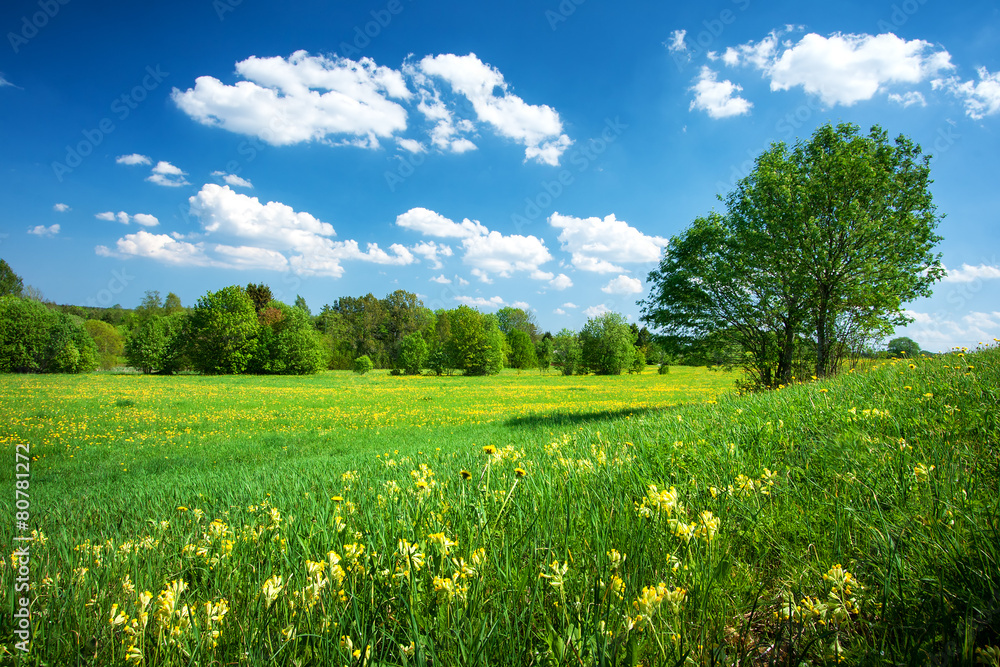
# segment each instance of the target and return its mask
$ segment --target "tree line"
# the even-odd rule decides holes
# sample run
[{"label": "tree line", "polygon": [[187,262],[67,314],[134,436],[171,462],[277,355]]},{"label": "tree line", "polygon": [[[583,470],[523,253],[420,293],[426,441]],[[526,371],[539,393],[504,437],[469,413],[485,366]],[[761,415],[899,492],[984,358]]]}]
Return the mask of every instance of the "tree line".
[{"label": "tree line", "polygon": [[326,369],[389,369],[392,374],[441,374],[492,375],[504,368],[546,370],[553,367],[564,374],[640,372],[659,351],[649,332],[614,312],[590,319],[580,332],[564,329],[555,335],[540,330],[532,312],[509,306],[487,314],[466,306],[435,310],[427,309],[417,295],[399,289],[380,299],[370,294],[360,297],[341,297],[314,316],[301,296],[291,306],[274,299],[267,284],[234,285],[206,294],[188,309],[173,292],[163,299],[157,291],[148,291],[137,308],[88,309],[76,306],[48,306],[24,295],[21,281],[3,261],[0,272],[7,280],[0,302],[0,372],[86,372],[98,368],[111,369],[124,365],[145,373],[168,374],[193,371],[208,374],[311,374]]}]

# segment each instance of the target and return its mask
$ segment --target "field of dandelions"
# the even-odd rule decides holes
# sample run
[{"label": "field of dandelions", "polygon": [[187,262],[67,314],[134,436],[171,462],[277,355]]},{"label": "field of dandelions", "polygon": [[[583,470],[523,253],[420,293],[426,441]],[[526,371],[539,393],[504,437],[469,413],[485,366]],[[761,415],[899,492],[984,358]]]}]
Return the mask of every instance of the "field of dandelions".
[{"label": "field of dandelions", "polygon": [[16,608],[13,505],[0,527],[0,542],[8,549],[0,567],[0,663],[66,665],[530,665],[987,664],[1000,661],[1000,349],[993,345],[928,359],[887,361],[825,382],[807,381],[766,394],[737,397],[731,374],[676,367],[668,374],[596,378],[505,374],[494,378],[397,378],[330,373],[313,378],[116,377],[1,377],[0,440],[8,454],[0,479],[8,499],[15,489],[14,448],[23,443],[31,448],[30,652],[15,649],[13,614]]}]

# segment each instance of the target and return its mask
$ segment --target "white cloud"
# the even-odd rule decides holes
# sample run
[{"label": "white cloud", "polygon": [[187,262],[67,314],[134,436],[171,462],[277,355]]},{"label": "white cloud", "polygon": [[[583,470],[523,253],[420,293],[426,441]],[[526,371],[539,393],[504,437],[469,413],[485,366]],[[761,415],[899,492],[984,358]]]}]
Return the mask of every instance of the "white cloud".
[{"label": "white cloud", "polygon": [[454,299],[460,303],[471,307],[480,308],[499,308],[505,306],[506,302],[499,296],[495,296],[488,299],[483,297],[458,296]]},{"label": "white cloud", "polygon": [[982,279],[1000,279],[1000,266],[982,264],[975,266],[963,263],[961,267],[957,269],[946,269],[947,275],[943,278],[943,282],[972,282]]},{"label": "white cloud", "polygon": [[[511,235],[505,236],[494,230],[485,235],[466,238],[461,242],[465,251],[463,263],[476,267],[471,272],[485,282],[489,282],[490,275],[495,274],[507,278],[515,272],[527,272],[537,279],[544,279],[538,267],[553,258],[542,240],[532,236]],[[551,278],[551,274],[546,275]]]},{"label": "white cloud", "polygon": [[0,73],[0,87],[13,86],[13,84],[7,80],[3,74],[4,73]]},{"label": "white cloud", "polygon": [[571,302],[567,302],[562,305],[563,308],[577,309],[578,307],[577,305]]},{"label": "white cloud", "polygon": [[559,315],[567,315],[568,313],[564,310],[561,308],[556,308],[553,312],[554,314]]},{"label": "white cloud", "polygon": [[609,294],[619,294],[624,295],[629,294],[633,294],[642,292],[642,283],[639,279],[629,277],[624,275],[620,275],[612,280],[606,285],[602,287],[602,291]]},{"label": "white cloud", "polygon": [[407,128],[406,110],[394,100],[408,100],[412,95],[400,73],[390,68],[378,66],[368,57],[358,61],[337,57],[312,56],[300,49],[286,59],[281,57],[261,58],[253,56],[236,64],[236,72],[245,79],[229,86],[210,76],[197,77],[194,88],[183,92],[175,88],[171,96],[180,109],[203,124],[221,127],[232,132],[259,137],[262,141],[278,146],[310,141],[332,142],[334,138],[342,138],[347,143],[367,147],[378,147],[378,138],[387,138]]},{"label": "white cloud", "polygon": [[109,211],[95,214],[95,218],[107,221],[116,221],[127,225],[132,221],[144,226],[155,226],[159,224],[158,219],[153,215],[142,213],[131,215],[123,211],[115,213]]},{"label": "white cloud", "polygon": [[71,210],[69,206],[63,203],[56,203],[53,207],[54,210],[58,212],[66,212]]},{"label": "white cloud", "polygon": [[736,94],[742,91],[742,87],[727,80],[721,82],[717,80],[717,73],[713,71],[707,66],[703,66],[695,84],[691,89],[696,94],[689,107],[689,110],[703,110],[712,118],[724,118],[748,113],[753,104]]},{"label": "white cloud", "polygon": [[818,95],[824,104],[850,106],[859,101],[869,100],[893,85],[911,85],[930,80],[944,70],[954,69],[946,50],[936,50],[931,43],[917,39],[907,41],[891,33],[877,35],[835,33],[827,37],[812,33],[806,34],[797,42],[786,41],[779,45],[777,33],[772,33],[759,43],[749,42],[727,50],[722,59],[729,65],[746,65],[762,71],[769,80],[772,92],[801,86],[807,93]]},{"label": "white cloud", "polygon": [[899,104],[904,108],[907,108],[914,105],[918,105],[922,107],[926,107],[927,103],[922,93],[915,91],[910,91],[904,94],[893,93],[888,95],[888,101]]},{"label": "white cloud", "polygon": [[610,311],[604,303],[589,307],[583,311],[585,316],[590,319],[602,316]]},{"label": "white cloud", "polygon": [[492,125],[500,135],[515,140],[525,146],[525,160],[533,159],[541,163],[557,166],[562,154],[572,142],[564,132],[558,112],[546,105],[530,105],[510,92],[502,74],[495,68],[483,62],[474,54],[463,56],[448,54],[424,57],[419,64],[419,70],[428,76],[441,78],[448,82],[454,91],[462,95],[471,103],[479,121]]},{"label": "white cloud", "polygon": [[231,174],[221,171],[213,171],[211,176],[221,177],[224,183],[234,187],[242,187],[250,189],[253,189],[253,185],[250,181],[235,174]]},{"label": "white cloud", "polygon": [[396,217],[396,225],[431,236],[451,238],[469,238],[488,234],[489,230],[479,222],[465,219],[460,223],[456,223],[440,214],[422,207],[415,207]]},{"label": "white cloud", "polygon": [[461,286],[467,286],[471,283],[460,276],[456,276],[456,282]]},{"label": "white cloud", "polygon": [[452,280],[448,278],[442,274],[442,275],[430,278],[429,280],[436,283],[443,284],[451,284]]},{"label": "white cloud", "polygon": [[572,262],[577,269],[599,273],[628,272],[618,264],[627,263],[649,263],[658,261],[669,239],[644,234],[624,221],[617,220],[614,214],[610,214],[603,219],[592,217],[584,219],[561,215],[555,211],[548,219],[550,225],[561,230],[559,237],[562,251],[571,252]]},{"label": "white cloud", "polygon": [[38,225],[28,229],[28,233],[33,235],[53,237],[60,232],[60,224],[54,224],[48,227],[42,225]]},{"label": "white cloud", "polygon": [[549,283],[550,287],[556,290],[561,291],[573,286],[573,282],[567,275],[560,273],[559,275],[554,277]]},{"label": "white cloud", "polygon": [[[280,252],[255,247],[185,242],[177,240],[166,234],[154,234],[144,231],[140,231],[117,240],[114,250],[102,245],[96,247],[96,254],[103,256],[125,258],[137,257],[151,259],[174,266],[194,266],[242,269],[287,270],[288,262]],[[216,257],[208,255],[209,249]]]},{"label": "white cloud", "polygon": [[151,174],[146,180],[155,184],[168,187],[178,187],[191,184],[183,177],[188,174],[179,168],[166,161],[159,161],[153,169]]},{"label": "white cloud", "polygon": [[421,242],[410,248],[412,252],[428,261],[431,265],[432,269],[441,269],[443,265],[439,257],[451,257],[454,253],[450,246],[430,241],[432,242]]},{"label": "white cloud", "polygon": [[991,74],[985,67],[979,67],[977,71],[979,78],[979,82],[968,81],[962,82],[956,77],[945,79],[939,79],[932,82],[933,88],[943,88],[963,100],[968,116],[976,120],[1000,112],[1000,71]]},{"label": "white cloud", "polygon": [[991,341],[1000,329],[1000,312],[981,312],[973,311],[956,320],[939,313],[923,313],[907,310],[904,313],[915,321],[901,331],[897,330],[895,335],[905,335],[917,341],[922,348],[934,351],[945,351],[957,346],[973,347],[980,341]]},{"label": "white cloud", "polygon": [[158,219],[153,215],[141,213],[137,213],[132,216],[132,221],[133,221],[140,225],[149,227],[158,225],[159,223]]},{"label": "white cloud", "polygon": [[681,29],[675,30],[670,33],[670,40],[667,44],[668,51],[671,53],[680,53],[687,52],[687,46],[685,42],[686,30]]},{"label": "white cloud", "polygon": [[400,147],[408,152],[416,154],[425,152],[426,148],[419,141],[412,139],[397,139],[397,142]]},{"label": "white cloud", "polygon": [[121,155],[116,158],[116,164],[133,165],[151,165],[151,158],[142,154],[134,153],[133,154]]}]

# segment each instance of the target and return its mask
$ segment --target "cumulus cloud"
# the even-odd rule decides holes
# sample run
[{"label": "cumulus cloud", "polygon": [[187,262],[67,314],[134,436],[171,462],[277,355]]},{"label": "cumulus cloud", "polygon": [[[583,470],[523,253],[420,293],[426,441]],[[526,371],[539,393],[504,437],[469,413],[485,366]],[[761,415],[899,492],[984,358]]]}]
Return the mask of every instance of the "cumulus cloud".
[{"label": "cumulus cloud", "polygon": [[[335,229],[306,212],[299,212],[280,202],[261,203],[257,198],[234,192],[229,187],[209,183],[189,199],[190,211],[201,223],[203,239],[220,238],[228,242],[211,242],[206,239],[193,244],[176,237],[139,232],[119,239],[113,250],[101,245],[97,253],[122,257],[145,257],[172,264],[243,269],[291,270],[303,275],[341,276],[344,272],[341,262],[351,260],[387,265],[407,265],[416,261],[412,253],[402,245],[394,244],[387,251],[370,242],[363,251],[356,240],[334,241]],[[120,219],[114,214],[102,214],[104,219]]]},{"label": "cumulus cloud", "polygon": [[131,215],[123,211],[115,213],[109,211],[95,214],[95,218],[107,221],[116,221],[126,225],[133,222],[143,226],[155,226],[159,224],[158,219],[153,215],[142,213]]},{"label": "cumulus cloud", "polygon": [[563,308],[576,309],[579,307],[575,304],[571,302],[567,302],[562,305]]},{"label": "cumulus cloud", "polygon": [[827,37],[814,33],[805,34],[796,42],[780,42],[777,33],[773,33],[759,42],[749,42],[726,50],[722,60],[729,65],[744,65],[760,70],[769,81],[772,92],[801,86],[807,93],[816,95],[827,105],[850,105],[869,99],[895,85],[912,85],[931,80],[943,71],[953,69],[950,54],[923,40],[905,40],[891,33],[877,35],[835,33]]},{"label": "cumulus cloud", "polygon": [[888,95],[888,101],[899,104],[904,108],[916,105],[923,107],[927,106],[927,102],[922,93],[918,91],[910,91],[903,94],[893,93]]},{"label": "cumulus cloud", "polygon": [[567,315],[568,313],[564,310],[561,308],[556,308],[553,312],[554,314],[559,315]]},{"label": "cumulus cloud", "polygon": [[462,296],[458,296],[454,299],[460,303],[471,307],[480,308],[501,308],[508,304],[499,296],[495,296],[490,298]]},{"label": "cumulus cloud", "polygon": [[510,92],[502,74],[495,68],[483,62],[474,54],[463,56],[448,54],[424,57],[419,64],[419,69],[428,76],[440,78],[448,82],[454,91],[464,96],[471,104],[479,120],[492,126],[500,135],[516,141],[525,146],[525,159],[555,166],[559,164],[560,157],[572,142],[563,131],[562,123],[558,113],[547,105],[532,105]]},{"label": "cumulus cloud", "polygon": [[151,158],[142,154],[134,153],[133,154],[121,155],[116,158],[116,164],[133,165],[151,165]]},{"label": "cumulus cloud", "polygon": [[426,151],[426,149],[422,143],[413,139],[397,139],[398,146],[409,153],[422,153]]},{"label": "cumulus cloud", "polygon": [[958,282],[962,283],[971,282],[978,280],[1000,279],[1000,266],[983,264],[974,266],[963,262],[962,267],[955,269],[946,269],[947,273],[943,280],[945,282]]},{"label": "cumulus cloud", "polygon": [[395,100],[408,100],[412,95],[399,71],[379,66],[368,57],[358,61],[337,57],[312,56],[300,49],[287,58],[278,57],[260,58],[253,56],[236,64],[236,71],[244,80],[228,86],[212,76],[197,77],[194,88],[184,91],[174,88],[172,98],[180,109],[201,123],[256,137],[270,144],[279,146],[311,141],[339,142],[371,147],[379,146],[379,138],[387,138],[406,128],[407,116],[405,109]]},{"label": "cumulus cloud", "polygon": [[168,187],[178,187],[191,184],[183,177],[188,174],[179,168],[166,161],[159,161],[153,169],[151,174],[146,180],[155,184]]},{"label": "cumulus cloud", "polygon": [[694,98],[690,104],[689,110],[699,110],[704,111],[712,118],[724,118],[748,113],[753,105],[747,100],[736,93],[742,92],[742,87],[728,80],[718,81],[718,74],[706,66],[703,66],[695,84],[691,89],[695,94]]},{"label": "cumulus cloud", "polygon": [[47,227],[43,225],[38,225],[28,229],[29,234],[41,236],[53,237],[60,232],[60,224],[54,224]]},{"label": "cumulus cloud", "polygon": [[566,274],[561,273],[549,281],[549,286],[556,290],[561,291],[573,286],[573,282]]},{"label": "cumulus cloud", "polygon": [[908,310],[903,312],[915,321],[901,332],[897,331],[897,335],[905,335],[917,341],[921,347],[933,351],[945,351],[957,346],[973,347],[979,342],[990,342],[1000,328],[1000,311],[986,312],[973,311],[957,319],[938,313],[924,313]]},{"label": "cumulus cloud", "polygon": [[589,307],[584,310],[584,315],[590,319],[602,316],[610,311],[604,303]]},{"label": "cumulus cloud", "polygon": [[53,207],[54,210],[58,212],[66,212],[72,209],[66,204],[62,203],[56,203]]},{"label": "cumulus cloud", "polygon": [[440,257],[451,257],[454,253],[450,246],[430,241],[432,242],[421,242],[410,248],[413,253],[423,258],[430,264],[432,269],[440,269],[443,265]]},{"label": "cumulus cloud", "polygon": [[429,280],[436,283],[443,284],[451,284],[452,280],[448,278],[442,274],[442,275],[430,278]]},{"label": "cumulus cloud", "polygon": [[966,113],[972,119],[979,120],[987,116],[1000,112],[1000,71],[991,74],[985,67],[981,67],[976,70],[980,81],[961,81],[956,77],[934,80],[931,85],[935,88],[942,88],[953,94],[964,102]]},{"label": "cumulus cloud", "polygon": [[457,223],[434,211],[419,206],[397,216],[395,225],[431,236],[450,238],[470,238],[476,236],[485,235],[490,231],[478,221],[464,219],[461,223]]},{"label": "cumulus cloud", "polygon": [[221,178],[225,184],[235,187],[241,187],[249,189],[253,189],[253,185],[250,181],[235,174],[231,174],[221,171],[213,171],[211,175]]},{"label": "cumulus cloud", "polygon": [[606,285],[602,287],[602,291],[609,294],[618,294],[622,295],[633,294],[642,292],[642,283],[639,279],[629,277],[624,275],[620,275],[612,280]]},{"label": "cumulus cloud", "polygon": [[[485,282],[489,282],[489,277],[495,274],[501,277],[509,277],[515,272],[526,272],[536,279],[546,279],[546,275],[538,267],[552,258],[543,241],[534,236],[509,235],[505,236],[495,231],[490,231],[487,235],[471,237],[462,241],[465,252],[462,262],[475,267],[472,273]],[[547,278],[551,278],[552,274],[547,274]]]},{"label": "cumulus cloud", "polygon": [[572,264],[578,269],[598,273],[628,273],[620,264],[657,262],[668,242],[666,238],[647,235],[611,214],[602,219],[595,217],[580,219],[555,212],[548,219],[550,225],[560,230],[559,239],[562,250],[571,253]]}]

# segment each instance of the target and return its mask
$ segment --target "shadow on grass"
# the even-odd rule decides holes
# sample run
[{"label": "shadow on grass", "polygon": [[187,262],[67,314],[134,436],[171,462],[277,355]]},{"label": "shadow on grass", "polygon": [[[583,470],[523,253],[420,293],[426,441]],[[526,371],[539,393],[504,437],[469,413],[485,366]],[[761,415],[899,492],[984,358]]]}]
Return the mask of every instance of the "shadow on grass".
[{"label": "shadow on grass", "polygon": [[634,408],[632,409],[607,410],[588,412],[558,412],[539,414],[533,414],[509,419],[505,422],[505,426],[520,427],[562,426],[616,419],[632,416],[636,417],[648,414],[661,413],[671,408]]}]

